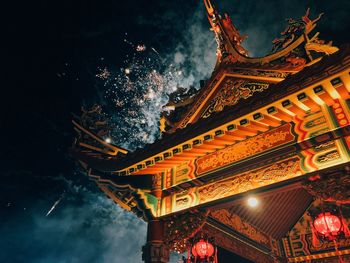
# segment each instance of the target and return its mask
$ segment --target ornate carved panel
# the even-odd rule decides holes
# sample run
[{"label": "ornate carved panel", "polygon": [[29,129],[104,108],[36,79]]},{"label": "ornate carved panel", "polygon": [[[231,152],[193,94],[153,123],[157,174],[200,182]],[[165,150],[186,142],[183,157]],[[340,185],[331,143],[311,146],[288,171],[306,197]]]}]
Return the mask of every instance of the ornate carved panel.
[{"label": "ornate carved panel", "polygon": [[295,177],[301,175],[302,173],[300,166],[298,157],[293,157],[293,158],[279,162],[267,167],[248,172],[236,177],[199,188],[198,192],[199,196],[199,202],[204,203],[213,200],[215,200],[250,190],[267,185],[275,183]]},{"label": "ornate carved panel", "polygon": [[280,71],[269,71],[253,69],[234,69],[233,68],[232,73],[247,76],[258,76],[276,78],[286,78],[291,73]]},{"label": "ornate carved panel", "polygon": [[210,213],[210,216],[215,219],[226,225],[239,232],[251,239],[259,243],[268,247],[271,247],[271,241],[270,237],[260,231],[255,227],[248,223],[244,221],[236,214],[228,211],[229,210],[224,209],[220,209]]},{"label": "ornate carved panel", "polygon": [[235,162],[240,160],[274,148],[280,145],[285,144],[294,140],[295,138],[291,131],[291,124],[286,124],[278,128],[270,131],[248,139],[228,147],[224,149],[205,156],[196,160],[197,169],[196,171],[198,175]]},{"label": "ornate carved panel", "polygon": [[269,84],[267,83],[250,81],[239,79],[226,79],[215,96],[211,101],[207,107],[202,114],[201,117],[206,118],[210,116],[213,112],[217,112],[222,111],[224,107],[228,106],[232,106],[238,103],[239,99],[246,99],[252,96],[257,92],[261,92],[268,88]]},{"label": "ornate carved panel", "polygon": [[219,230],[208,225],[205,225],[203,232],[209,236],[215,237],[215,243],[219,246],[227,250],[237,254],[254,262],[259,263],[270,263],[274,262],[273,258],[267,253],[265,253],[248,245],[229,235]]}]

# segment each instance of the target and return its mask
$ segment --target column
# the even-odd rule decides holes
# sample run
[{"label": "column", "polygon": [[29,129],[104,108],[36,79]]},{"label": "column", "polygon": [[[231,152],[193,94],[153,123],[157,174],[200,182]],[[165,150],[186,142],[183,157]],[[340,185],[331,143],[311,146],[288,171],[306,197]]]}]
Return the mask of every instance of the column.
[{"label": "column", "polygon": [[163,238],[164,230],[164,226],[162,221],[160,220],[152,220],[148,222],[147,237],[147,242],[145,246],[143,246],[142,252],[143,250],[142,259],[143,259],[145,263],[167,263],[169,260],[169,250],[164,243]]}]

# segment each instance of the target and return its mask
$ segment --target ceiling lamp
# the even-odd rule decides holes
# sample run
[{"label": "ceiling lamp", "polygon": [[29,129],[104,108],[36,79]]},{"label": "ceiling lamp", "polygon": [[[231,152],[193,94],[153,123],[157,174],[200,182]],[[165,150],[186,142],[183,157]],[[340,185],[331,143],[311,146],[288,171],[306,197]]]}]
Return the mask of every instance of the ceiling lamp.
[{"label": "ceiling lamp", "polygon": [[252,207],[256,207],[259,203],[258,199],[254,197],[249,197],[247,201],[249,206]]}]

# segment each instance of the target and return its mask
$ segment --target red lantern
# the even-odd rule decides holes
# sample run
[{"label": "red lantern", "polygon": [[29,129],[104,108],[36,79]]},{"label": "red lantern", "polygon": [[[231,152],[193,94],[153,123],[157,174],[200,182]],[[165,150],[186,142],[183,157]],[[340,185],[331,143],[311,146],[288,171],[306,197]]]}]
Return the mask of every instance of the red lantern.
[{"label": "red lantern", "polygon": [[316,231],[320,234],[329,239],[333,239],[334,238],[338,235],[342,228],[342,222],[340,218],[339,217],[328,212],[324,212],[326,213],[322,213],[314,220],[313,224]]},{"label": "red lantern", "polygon": [[350,234],[347,224],[343,217],[341,215],[341,211],[339,211],[340,217],[329,212],[324,212],[318,215],[316,219],[313,222],[313,229],[312,231],[313,235],[313,239],[312,243],[315,248],[318,244],[318,239],[322,240],[326,239],[334,242],[334,246],[339,259],[339,263],[344,263],[338,248],[337,240],[338,236],[342,236],[348,237]]},{"label": "red lantern", "polygon": [[198,242],[193,245],[192,249],[192,253],[196,258],[197,256],[201,259],[207,258],[213,256],[213,255],[215,251],[214,246],[210,243],[204,240],[205,239],[200,239]]}]

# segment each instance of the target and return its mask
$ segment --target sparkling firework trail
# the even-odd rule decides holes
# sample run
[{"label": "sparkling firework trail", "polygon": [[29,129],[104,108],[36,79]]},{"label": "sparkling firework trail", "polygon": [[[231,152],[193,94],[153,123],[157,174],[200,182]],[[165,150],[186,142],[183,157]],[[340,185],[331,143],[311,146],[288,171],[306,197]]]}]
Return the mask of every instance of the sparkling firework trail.
[{"label": "sparkling firework trail", "polygon": [[159,52],[154,48],[152,46],[151,48],[156,54],[160,56]]},{"label": "sparkling firework trail", "polygon": [[[133,150],[147,143],[151,143],[160,136],[159,127],[160,113],[164,110],[163,107],[168,101],[168,95],[177,90],[178,84],[183,81],[184,76],[180,74],[181,70],[161,59],[158,52],[154,48],[150,48],[151,52],[147,52],[145,46],[140,46],[139,50],[143,49],[142,53],[133,47],[134,53],[124,61],[125,67],[119,70],[113,70],[102,67],[99,68],[100,72],[96,76],[101,80],[104,87],[107,87],[105,91],[105,105],[114,105],[107,110],[110,116],[109,123],[114,127],[111,132],[111,136],[116,144],[129,149]],[[128,44],[133,45],[130,41],[124,40]]]},{"label": "sparkling firework trail", "polygon": [[63,199],[64,195],[64,192],[60,197],[53,205],[48,212],[47,211],[46,217],[50,215],[51,213],[61,201]]},{"label": "sparkling firework trail", "polygon": [[126,56],[121,68],[116,69],[106,65],[100,65],[98,74],[96,74],[99,90],[103,89],[104,93],[103,100],[99,103],[104,105],[104,112],[108,115],[107,119],[110,129],[109,135],[114,144],[132,151],[148,143],[152,143],[161,136],[159,128],[161,113],[168,114],[174,108],[164,107],[169,102],[169,95],[175,92],[185,92],[193,85],[198,87],[199,80],[209,76],[211,67],[207,67],[207,60],[215,63],[215,51],[212,58],[203,52],[208,49],[207,45],[214,39],[211,34],[208,40],[198,39],[198,31],[201,28],[192,28],[190,38],[197,42],[191,45],[185,45],[181,43],[176,47],[172,53],[169,53],[164,57],[153,47],[146,48],[146,45],[142,44],[137,45],[125,38],[124,42],[130,46],[130,51]]},{"label": "sparkling firework trail", "polygon": [[104,68],[99,74],[96,74],[96,77],[106,80],[111,76],[111,73],[106,69],[108,68]]},{"label": "sparkling firework trail", "polygon": [[146,50],[146,46],[141,44],[139,45],[137,45],[136,50],[138,52],[142,52]]}]

